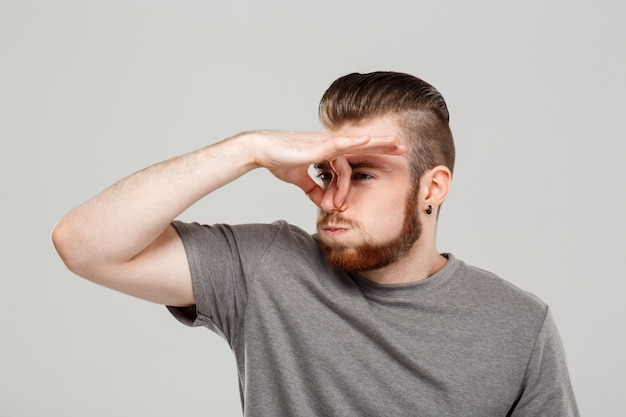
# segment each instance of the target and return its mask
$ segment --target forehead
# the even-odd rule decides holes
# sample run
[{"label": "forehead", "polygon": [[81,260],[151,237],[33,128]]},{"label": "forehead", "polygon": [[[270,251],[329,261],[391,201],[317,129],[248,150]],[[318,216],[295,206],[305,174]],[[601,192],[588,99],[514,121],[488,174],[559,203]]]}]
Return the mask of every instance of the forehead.
[{"label": "forehead", "polygon": [[[400,124],[400,116],[396,114],[391,113],[384,115],[370,118],[355,122],[348,122],[334,129],[325,128],[325,131],[336,136],[393,136],[397,138],[401,144],[406,144],[405,137]],[[399,155],[367,154],[348,154],[344,155],[353,169],[358,168],[368,168],[384,170],[403,170],[408,169],[408,165],[407,154]],[[326,162],[321,162],[315,165],[326,168],[329,164]]]},{"label": "forehead", "polygon": [[347,122],[338,127],[331,129],[326,127],[325,131],[338,136],[395,136],[401,143],[405,143],[403,131],[400,124],[400,116],[392,113],[384,115],[353,122]]}]

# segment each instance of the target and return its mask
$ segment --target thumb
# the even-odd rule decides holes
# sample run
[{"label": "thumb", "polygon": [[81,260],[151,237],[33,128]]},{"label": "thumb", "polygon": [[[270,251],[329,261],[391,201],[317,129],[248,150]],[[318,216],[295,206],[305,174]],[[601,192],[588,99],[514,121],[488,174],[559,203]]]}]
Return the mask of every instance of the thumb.
[{"label": "thumb", "polygon": [[316,206],[321,207],[321,204],[324,193],[323,189],[312,179],[307,175],[302,181],[302,182],[296,185],[304,191],[307,196]]}]

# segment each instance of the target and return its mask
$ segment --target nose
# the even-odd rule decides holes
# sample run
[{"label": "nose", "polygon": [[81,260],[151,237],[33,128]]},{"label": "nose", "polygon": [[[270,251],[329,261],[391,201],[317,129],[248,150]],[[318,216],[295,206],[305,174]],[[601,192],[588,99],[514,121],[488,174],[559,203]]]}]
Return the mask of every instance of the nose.
[{"label": "nose", "polygon": [[350,189],[350,185],[352,174],[352,168],[344,156],[340,155],[333,160],[328,161],[333,172],[332,179],[325,191],[320,205],[321,209],[327,213],[344,212],[348,207],[347,202]]},{"label": "nose", "polygon": [[339,210],[334,206],[334,192],[332,191],[330,186],[325,192],[323,198],[322,198],[320,206],[323,211],[327,213],[333,213]]},{"label": "nose", "polygon": [[335,177],[333,179],[324,192],[321,202],[320,207],[324,212],[329,213],[333,213],[345,211],[347,207],[346,201],[339,207],[335,205],[335,200],[338,190],[337,183]]}]

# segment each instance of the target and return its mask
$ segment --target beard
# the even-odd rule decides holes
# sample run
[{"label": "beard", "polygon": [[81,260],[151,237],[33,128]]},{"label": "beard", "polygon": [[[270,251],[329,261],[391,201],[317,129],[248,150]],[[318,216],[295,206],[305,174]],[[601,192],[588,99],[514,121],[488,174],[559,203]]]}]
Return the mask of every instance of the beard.
[{"label": "beard", "polygon": [[[402,230],[397,236],[386,242],[378,243],[368,241],[356,246],[347,246],[331,242],[327,242],[320,238],[320,245],[325,252],[330,263],[336,268],[351,271],[367,271],[379,269],[394,263],[411,249],[422,233],[422,227],[417,209],[417,190],[407,196]],[[333,223],[339,223],[348,224],[353,227],[359,228],[358,222],[344,218],[340,215],[327,215],[318,222],[318,228],[323,227],[332,217]]]}]

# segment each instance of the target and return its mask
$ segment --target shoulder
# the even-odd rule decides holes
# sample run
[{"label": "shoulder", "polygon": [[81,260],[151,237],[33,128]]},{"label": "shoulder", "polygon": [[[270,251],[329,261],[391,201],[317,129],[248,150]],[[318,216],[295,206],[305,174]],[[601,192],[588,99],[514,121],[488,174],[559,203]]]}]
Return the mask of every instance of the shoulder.
[{"label": "shoulder", "polygon": [[533,322],[539,324],[545,319],[548,307],[539,297],[515,285],[494,273],[459,261],[456,276],[455,284],[463,293],[466,300],[475,305],[479,305],[492,312],[511,317],[516,317],[518,322],[522,321]]},{"label": "shoulder", "polygon": [[511,302],[516,301],[525,305],[537,307],[543,309],[546,307],[545,303],[535,295],[515,285],[493,272],[461,262],[461,271],[476,287],[488,289],[500,295]]},{"label": "shoulder", "polygon": [[208,225],[195,222],[189,223],[178,221],[173,222],[172,225],[186,245],[207,245],[224,244],[241,248],[260,247],[268,248],[273,245],[285,246],[304,245],[309,249],[318,245],[313,236],[302,229],[283,220],[279,220],[272,223],[257,223],[232,225],[228,224],[218,224]]}]

